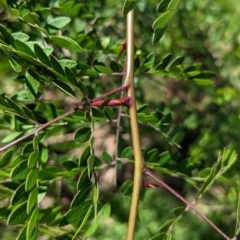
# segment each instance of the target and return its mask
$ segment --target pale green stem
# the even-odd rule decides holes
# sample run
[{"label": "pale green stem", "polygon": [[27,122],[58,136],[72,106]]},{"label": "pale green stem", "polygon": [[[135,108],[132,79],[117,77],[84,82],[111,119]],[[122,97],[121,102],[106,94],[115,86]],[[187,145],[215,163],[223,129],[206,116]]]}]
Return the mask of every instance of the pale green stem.
[{"label": "pale green stem", "polygon": [[131,100],[131,106],[129,107],[130,125],[131,125],[132,141],[134,153],[135,164],[132,197],[128,225],[127,240],[133,240],[134,236],[136,221],[138,206],[139,196],[142,185],[142,177],[144,162],[142,155],[141,149],[139,132],[137,114],[135,95],[134,86],[134,12],[133,10],[128,13],[127,18],[127,26],[126,43],[127,47],[126,52],[126,73],[125,78],[124,85],[130,85],[127,93]]}]

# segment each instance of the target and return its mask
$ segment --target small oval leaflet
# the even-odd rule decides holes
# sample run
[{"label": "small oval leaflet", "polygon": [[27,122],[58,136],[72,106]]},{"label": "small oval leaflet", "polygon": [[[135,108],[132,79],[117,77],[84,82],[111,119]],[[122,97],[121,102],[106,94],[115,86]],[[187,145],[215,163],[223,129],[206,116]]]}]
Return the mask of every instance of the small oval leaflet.
[{"label": "small oval leaflet", "polygon": [[82,127],[84,128],[80,128],[75,132],[74,136],[74,140],[78,141],[78,142],[82,143],[86,142],[90,139],[91,135],[92,132],[90,127]]},{"label": "small oval leaflet", "polygon": [[71,19],[67,17],[57,17],[59,18],[51,19],[52,20],[48,21],[48,24],[56,28],[60,29],[64,27],[69,23],[70,23]]},{"label": "small oval leaflet", "polygon": [[32,189],[36,184],[38,177],[38,169],[34,168],[36,169],[32,169],[28,174],[26,180],[25,187],[25,191],[28,191]]}]

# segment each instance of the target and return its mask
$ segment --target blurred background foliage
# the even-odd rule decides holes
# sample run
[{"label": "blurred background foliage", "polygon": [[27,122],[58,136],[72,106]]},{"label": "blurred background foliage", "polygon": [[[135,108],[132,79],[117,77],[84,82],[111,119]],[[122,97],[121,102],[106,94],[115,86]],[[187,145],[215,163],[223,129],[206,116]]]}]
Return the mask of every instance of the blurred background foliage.
[{"label": "blurred background foliage", "polygon": [[[216,162],[219,152],[226,148],[236,150],[239,156],[239,138],[240,134],[239,121],[240,89],[239,85],[240,31],[239,19],[240,11],[237,0],[224,1],[220,0],[212,1],[182,0],[176,13],[160,43],[152,45],[152,25],[157,16],[156,7],[159,1],[153,0],[139,0],[135,10],[136,93],[139,107],[147,103],[145,114],[158,111],[165,116],[169,135],[160,133],[140,119],[140,127],[144,156],[151,163],[163,152],[166,160],[161,157],[161,167],[168,170],[160,172],[171,185],[188,199],[193,199],[202,183],[204,174]],[[61,1],[40,1],[37,5],[52,9],[47,21],[57,16],[67,16],[71,18],[71,22],[61,30],[61,35],[70,37],[80,44],[83,49],[81,53],[68,51],[54,45],[54,54],[58,59],[67,58],[93,66],[95,58],[108,66],[114,60],[122,42],[125,38],[126,21],[122,14],[122,1]],[[234,236],[237,216],[238,190],[240,164],[238,160],[232,169],[217,181],[198,203],[198,208],[202,211],[228,235]],[[159,227],[174,216],[172,209],[183,205],[163,189],[158,190],[144,189],[142,193],[136,235],[136,239],[149,239],[157,233]],[[93,239],[124,239],[127,227],[128,212],[130,195],[118,191],[110,196],[106,195],[101,199],[111,203],[111,218],[101,221]],[[174,225],[172,239],[188,240],[213,239],[223,239],[211,227],[192,212],[186,212],[180,220]],[[178,57],[184,56],[182,70],[194,65],[193,72],[198,68],[215,73],[215,77],[211,77],[205,82],[197,82],[183,76],[178,78],[178,72],[169,76],[167,65],[163,70],[161,75],[153,73],[152,69],[155,69],[165,56],[171,61]],[[53,44],[50,40],[41,36],[38,30],[15,15],[4,7],[5,1],[1,1],[0,22],[12,33],[21,31],[29,35],[31,41],[46,41],[46,44]],[[23,90],[19,75],[13,72],[4,52],[0,52],[0,89],[0,93],[11,97]],[[83,81],[92,97],[97,96],[121,84],[121,76],[108,77],[92,78]],[[60,109],[67,109],[78,101],[70,99],[50,86],[44,93],[45,99]],[[59,163],[78,153],[68,152],[74,147],[50,140],[49,152],[53,161]],[[128,118],[123,118],[119,146],[120,153],[129,145],[129,127]],[[0,226],[0,239],[15,239],[19,229],[12,227],[6,227],[3,221]],[[71,178],[66,180],[63,192],[71,199],[75,195],[71,185],[76,180]],[[108,126],[100,141],[106,141],[115,132],[115,125],[109,122]],[[70,130],[63,126],[56,130],[59,135],[75,131],[76,127],[73,123]],[[55,34],[56,30],[47,25],[43,14],[39,26]],[[21,1],[7,1],[8,7],[17,8]],[[0,139],[6,137],[10,130],[0,130]],[[108,149],[100,143],[95,151],[100,152]],[[20,13],[27,12],[29,8],[21,5]],[[150,71],[143,65],[151,59]],[[122,69],[124,58],[119,59],[119,68]],[[105,123],[97,125],[99,130],[107,125]],[[150,157],[152,149],[156,149],[151,160]],[[1,113],[0,121],[6,121]],[[113,155],[111,147],[109,155]],[[117,109],[112,110],[116,115]],[[36,1],[28,1],[27,4]]]}]

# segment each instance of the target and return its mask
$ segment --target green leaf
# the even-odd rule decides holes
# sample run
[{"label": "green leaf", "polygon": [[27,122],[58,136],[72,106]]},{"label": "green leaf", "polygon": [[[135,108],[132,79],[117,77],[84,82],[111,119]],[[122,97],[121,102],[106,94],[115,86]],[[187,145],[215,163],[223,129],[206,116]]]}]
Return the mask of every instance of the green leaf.
[{"label": "green leaf", "polygon": [[95,78],[99,77],[99,73],[91,69],[86,69],[88,70],[82,71],[80,72],[84,74],[83,75],[91,77],[97,77]]},{"label": "green leaf", "polygon": [[40,151],[40,159],[42,163],[46,163],[48,159],[48,149],[45,147],[41,147],[39,153]]},{"label": "green leaf", "polygon": [[10,134],[1,140],[2,143],[6,143],[11,141],[19,137],[24,133],[22,132],[14,132]]},{"label": "green leaf", "polygon": [[128,180],[124,182],[120,188],[120,189],[119,191],[125,195],[130,195],[132,192],[133,186],[133,182],[129,180]]},{"label": "green leaf", "polygon": [[75,140],[81,143],[87,142],[90,138],[92,133],[91,128],[87,127],[81,127],[83,128],[79,128],[78,131],[77,129],[74,135],[74,140]]},{"label": "green leaf", "polygon": [[101,210],[102,214],[102,216],[106,219],[108,219],[110,217],[111,209],[111,205],[108,203],[106,203]]},{"label": "green leaf", "polygon": [[26,210],[27,202],[24,202],[18,205],[18,206],[14,208],[8,217],[7,222],[8,225],[12,226],[18,224],[23,224],[28,218],[28,216]]},{"label": "green leaf", "polygon": [[28,222],[27,233],[27,239],[31,239],[31,237],[34,231],[38,226],[37,225],[39,213],[39,208],[35,208]]},{"label": "green leaf", "polygon": [[166,232],[161,233],[163,232],[159,233],[149,239],[150,240],[166,240]]},{"label": "green leaf", "polygon": [[54,58],[51,54],[50,58],[51,64],[53,68],[57,73],[62,75],[63,77],[65,75],[64,71],[62,67],[56,58]]},{"label": "green leaf", "polygon": [[28,174],[26,180],[25,186],[25,190],[26,192],[31,190],[34,186],[36,186],[37,181],[38,177],[38,169],[36,168],[32,169]]},{"label": "green leaf", "polygon": [[21,230],[18,235],[16,240],[26,240],[27,238],[26,239],[27,235],[26,236],[27,232],[26,234],[28,224],[26,224]]},{"label": "green leaf", "polygon": [[111,119],[110,120],[114,119],[115,115],[115,111],[114,113],[113,108],[109,107],[105,106],[107,107],[104,107],[104,114],[106,115],[107,119]]},{"label": "green leaf", "polygon": [[9,62],[11,66],[15,72],[20,73],[22,72],[22,66],[16,61],[14,61],[16,60],[10,57],[9,58]]},{"label": "green leaf", "polygon": [[175,11],[167,11],[165,12],[158,17],[154,22],[152,26],[152,27],[154,30],[158,29],[162,29],[166,27],[167,27],[167,26],[169,22],[172,18],[175,13]]},{"label": "green leaf", "polygon": [[81,190],[82,189],[91,187],[92,184],[88,176],[88,167],[85,167],[81,174],[81,175],[77,183],[77,190]]},{"label": "green leaf", "polygon": [[97,69],[96,70],[102,73],[111,75],[112,74],[112,70],[109,68],[104,66],[98,65],[93,66]]},{"label": "green leaf", "polygon": [[70,38],[62,36],[52,36],[50,37],[54,44],[55,44],[60,47],[61,47],[77,52],[81,52],[82,50],[82,49],[79,44]]},{"label": "green leaf", "polygon": [[35,207],[37,206],[38,194],[38,188],[36,185],[30,192],[27,203],[27,214],[30,214]]},{"label": "green leaf", "polygon": [[158,230],[160,232],[165,232],[166,231],[167,232],[170,226],[174,223],[176,219],[171,219],[173,220],[170,220],[164,223]]},{"label": "green leaf", "polygon": [[2,109],[6,109],[10,108],[10,106],[7,102],[5,96],[1,96],[0,94],[0,106]]},{"label": "green leaf", "polygon": [[121,158],[131,158],[133,155],[133,150],[131,146],[129,146],[125,148],[121,153]]},{"label": "green leaf", "polygon": [[34,44],[34,50],[37,57],[41,62],[50,67],[51,65],[51,63],[47,55],[43,49],[37,44]]},{"label": "green leaf", "polygon": [[164,70],[167,66],[169,63],[171,59],[172,54],[170,53],[165,56],[164,57],[162,60],[163,61],[159,64],[157,66],[155,70]]},{"label": "green leaf", "polygon": [[2,157],[0,161],[0,168],[2,168],[8,165],[11,160],[12,156],[13,156],[13,152],[15,151],[12,150],[10,150],[6,152]]},{"label": "green leaf", "polygon": [[14,39],[13,37],[5,27],[1,24],[0,25],[0,32],[4,39],[4,40],[6,43],[11,45],[14,46]]},{"label": "green leaf", "polygon": [[75,75],[72,70],[67,67],[65,67],[65,74],[66,78],[68,81],[76,86],[78,86],[78,83],[76,78]]},{"label": "green leaf", "polygon": [[39,152],[35,150],[35,151],[31,153],[28,159],[28,168],[31,169],[35,167],[38,159],[39,159]]},{"label": "green leaf", "polygon": [[75,196],[72,202],[70,207],[71,209],[79,206],[88,198],[90,193],[91,193],[91,185],[89,185],[79,190]]},{"label": "green leaf", "polygon": [[26,64],[26,60],[28,64],[30,64],[28,63],[38,66],[42,66],[40,67],[46,66],[34,57],[28,54],[21,51],[13,50],[12,52],[17,55],[20,56],[20,57],[25,64]]},{"label": "green leaf", "polygon": [[18,33],[12,33],[12,37],[13,35],[14,39],[17,39],[22,42],[26,42],[29,38],[30,37],[26,34],[21,32],[16,32]]},{"label": "green leaf", "polygon": [[161,0],[157,6],[157,11],[158,13],[165,12],[167,9],[168,5],[171,0]]},{"label": "green leaf", "polygon": [[7,101],[10,106],[15,112],[21,116],[24,115],[23,110],[17,105],[15,103],[12,99],[8,98],[6,98]]},{"label": "green leaf", "polygon": [[92,222],[90,226],[87,230],[84,235],[84,239],[86,239],[94,234],[97,229],[99,225],[100,219],[98,218],[96,219]]},{"label": "green leaf", "polygon": [[23,14],[23,20],[27,22],[28,23],[29,23],[33,24],[38,23],[39,17],[36,13],[30,13],[32,12],[28,13],[27,12],[24,16]]},{"label": "green leaf", "polygon": [[63,82],[56,80],[54,80],[53,83],[55,86],[63,92],[74,98],[76,97],[75,93],[70,86]]},{"label": "green leaf", "polygon": [[71,69],[77,66],[79,64],[77,62],[72,60],[66,59],[62,59],[58,61],[63,68],[67,67],[67,68]]},{"label": "green leaf", "polygon": [[26,94],[30,100],[34,101],[38,96],[38,94],[40,87],[39,77],[33,70],[29,69],[26,73],[25,78],[26,76],[25,84],[25,88]]},{"label": "green leaf", "polygon": [[179,56],[181,57],[177,57],[170,63],[169,68],[169,70],[172,70],[177,67],[177,66],[182,64],[184,60],[185,57],[183,56]]},{"label": "green leaf", "polygon": [[93,187],[93,194],[92,199],[94,204],[98,204],[97,203],[99,199],[99,187],[97,182],[96,182]]},{"label": "green leaf", "polygon": [[137,3],[137,0],[127,0],[124,2],[123,9],[123,15],[125,15],[129,13],[132,9],[134,9]]},{"label": "green leaf", "polygon": [[50,25],[58,29],[60,29],[64,27],[69,23],[70,23],[71,19],[67,17],[59,17],[52,19],[48,21],[48,25]]},{"label": "green leaf", "polygon": [[[36,151],[40,150],[39,149],[39,136],[37,134],[34,136],[33,143],[33,149]],[[28,165],[28,166],[32,166],[33,165],[29,162],[33,162],[29,160]]]},{"label": "green leaf", "polygon": [[166,27],[154,30],[153,36],[152,39],[152,44],[155,44],[160,41],[168,27],[167,25]]},{"label": "green leaf", "polygon": [[[80,225],[87,213],[89,208],[93,205],[91,205],[91,200],[87,200],[83,202],[78,202],[78,206],[77,204],[74,208],[71,208],[65,215],[66,218],[68,222],[67,224],[71,224],[76,227],[78,227]],[[74,200],[78,197],[76,196],[75,196]],[[59,224],[61,225],[65,222],[63,222]]]},{"label": "green leaf", "polygon": [[204,79],[200,79],[196,78],[197,79],[194,78],[193,80],[197,85],[202,86],[206,86],[213,85],[213,81],[211,80]]},{"label": "green leaf", "polygon": [[92,174],[93,169],[95,161],[95,159],[96,159],[94,155],[90,155],[87,161],[88,171],[88,177],[90,178]]},{"label": "green leaf", "polygon": [[86,86],[84,85],[82,81],[78,81],[78,87],[82,92],[84,94],[87,96],[88,94],[88,90]]},{"label": "green leaf", "polygon": [[27,117],[31,120],[36,121],[37,122],[35,117],[32,111],[27,107],[23,105],[22,108],[26,116]]},{"label": "green leaf", "polygon": [[202,196],[212,184],[232,166],[235,162],[237,158],[237,155],[235,151],[234,150],[226,149],[221,155],[220,153],[217,161],[213,166],[211,169],[210,173],[206,178],[202,186],[199,190],[196,196],[196,199]]},{"label": "green leaf", "polygon": [[167,10],[171,11],[175,11],[177,8],[179,4],[180,0],[171,0],[167,8]]},{"label": "green leaf", "polygon": [[[197,71],[195,72],[199,72],[193,76],[194,78],[203,79],[207,79],[215,77],[215,73],[214,73],[210,71],[204,71],[200,72]],[[189,72],[188,73],[189,75]]]},{"label": "green leaf", "polygon": [[185,207],[178,207],[172,210],[174,214],[174,215],[178,216],[182,214],[185,210]]},{"label": "green leaf", "polygon": [[15,43],[17,50],[26,54],[35,58],[35,54],[27,44],[17,39],[15,39]]},{"label": "green leaf", "polygon": [[29,172],[29,169],[27,167],[28,164],[28,160],[24,160],[19,163],[13,168],[11,172],[11,176],[12,180],[25,180]]},{"label": "green leaf", "polygon": [[111,163],[112,162],[112,158],[106,151],[102,151],[102,160],[107,164]]},{"label": "green leaf", "polygon": [[23,182],[14,192],[11,198],[11,205],[13,205],[27,201],[28,197],[29,194],[25,192],[25,182]]},{"label": "green leaf", "polygon": [[146,112],[144,111],[148,108],[148,104],[146,104],[142,105],[142,106],[138,108],[137,113]]},{"label": "green leaf", "polygon": [[79,160],[79,166],[81,167],[85,167],[87,165],[87,161],[89,157],[91,154],[91,150],[90,146],[87,146],[84,150],[82,154],[81,155],[80,159]]},{"label": "green leaf", "polygon": [[154,148],[150,150],[149,150],[146,155],[146,161],[151,162],[152,160],[154,163],[158,154],[158,149]]},{"label": "green leaf", "polygon": [[119,66],[117,62],[112,60],[110,62],[110,67],[113,72],[119,72],[120,70],[119,71]]}]

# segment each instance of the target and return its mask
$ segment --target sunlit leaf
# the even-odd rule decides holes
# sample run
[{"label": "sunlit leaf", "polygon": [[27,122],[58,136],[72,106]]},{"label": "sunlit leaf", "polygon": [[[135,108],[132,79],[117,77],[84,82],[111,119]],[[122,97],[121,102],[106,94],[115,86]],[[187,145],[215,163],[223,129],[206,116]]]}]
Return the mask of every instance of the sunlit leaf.
[{"label": "sunlit leaf", "polygon": [[33,209],[37,206],[38,194],[38,187],[35,186],[30,192],[27,203],[27,214],[30,214]]},{"label": "sunlit leaf", "polygon": [[30,23],[34,24],[38,22],[39,18],[39,16],[35,13],[28,13],[23,16],[23,20],[29,23]]},{"label": "sunlit leaf", "polygon": [[108,75],[112,74],[112,70],[110,68],[103,66],[97,65],[93,66],[97,69],[96,70],[100,72],[106,74],[110,74]]},{"label": "sunlit leaf", "polygon": [[158,29],[162,29],[166,27],[167,27],[168,24],[172,18],[175,13],[174,11],[167,11],[165,12],[158,17],[154,22],[152,26],[152,27],[154,30]]},{"label": "sunlit leaf", "polygon": [[52,19],[48,21],[48,24],[58,29],[60,29],[64,27],[69,23],[70,23],[71,19],[67,17],[58,17],[53,19]]},{"label": "sunlit leaf", "polygon": [[30,171],[27,176],[26,178],[25,189],[26,192],[31,190],[35,185],[36,187],[36,183],[38,178],[38,169],[35,168],[31,170]]},{"label": "sunlit leaf", "polygon": [[59,46],[60,47],[61,47],[71,50],[71,51],[80,52],[82,51],[82,49],[79,44],[70,38],[63,36],[52,36],[50,37],[54,43],[55,44]]},{"label": "sunlit leaf", "polygon": [[13,150],[10,150],[8,151],[1,157],[0,162],[0,168],[2,168],[8,165],[11,160],[12,157],[14,152]]}]

